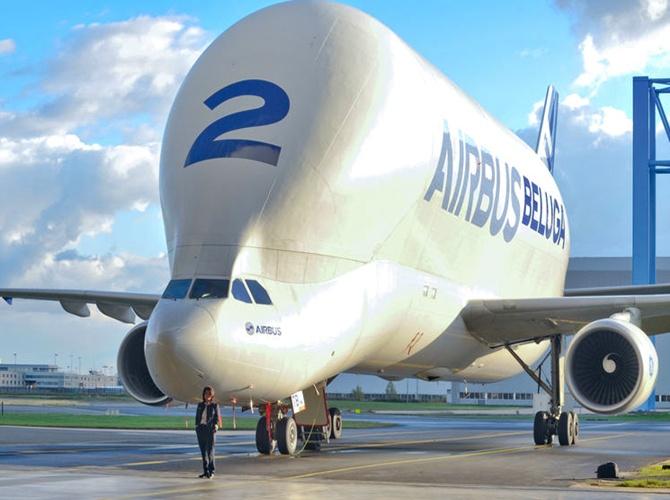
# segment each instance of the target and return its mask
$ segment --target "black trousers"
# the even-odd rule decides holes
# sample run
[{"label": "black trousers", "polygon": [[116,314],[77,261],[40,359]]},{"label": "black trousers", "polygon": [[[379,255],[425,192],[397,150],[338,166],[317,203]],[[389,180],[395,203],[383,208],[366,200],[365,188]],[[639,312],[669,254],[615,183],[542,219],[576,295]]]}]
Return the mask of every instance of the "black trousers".
[{"label": "black trousers", "polygon": [[196,427],[196,431],[199,447],[201,452],[203,464],[203,469],[204,473],[213,473],[215,470],[215,434],[212,429],[205,425],[199,425]]}]

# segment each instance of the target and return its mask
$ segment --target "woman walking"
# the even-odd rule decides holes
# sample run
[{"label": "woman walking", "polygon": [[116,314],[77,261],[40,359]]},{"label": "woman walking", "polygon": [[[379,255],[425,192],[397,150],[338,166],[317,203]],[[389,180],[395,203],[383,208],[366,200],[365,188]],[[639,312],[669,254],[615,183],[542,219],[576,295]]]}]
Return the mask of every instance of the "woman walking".
[{"label": "woman walking", "polygon": [[202,457],[203,465],[203,472],[198,478],[209,478],[213,477],[215,469],[215,433],[222,425],[221,416],[219,406],[214,400],[214,391],[212,387],[208,386],[203,388],[202,397],[202,401],[198,404],[196,412],[196,433]]}]

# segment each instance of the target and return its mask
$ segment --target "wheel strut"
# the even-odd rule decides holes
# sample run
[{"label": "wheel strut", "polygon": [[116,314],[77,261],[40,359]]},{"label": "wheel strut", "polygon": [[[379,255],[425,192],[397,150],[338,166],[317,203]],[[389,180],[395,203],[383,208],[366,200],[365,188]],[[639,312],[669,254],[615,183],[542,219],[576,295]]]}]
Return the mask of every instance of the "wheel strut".
[{"label": "wheel strut", "polygon": [[564,359],[562,355],[562,346],[563,340],[562,335],[555,335],[550,338],[551,346],[551,384],[547,384],[512,348],[508,343],[504,346],[507,350],[526,372],[550,397],[549,411],[540,411],[536,413],[534,421],[534,440],[537,445],[552,444],[554,434],[558,436],[561,445],[572,445],[576,443],[579,428],[578,415],[574,412],[563,412],[564,398]]}]

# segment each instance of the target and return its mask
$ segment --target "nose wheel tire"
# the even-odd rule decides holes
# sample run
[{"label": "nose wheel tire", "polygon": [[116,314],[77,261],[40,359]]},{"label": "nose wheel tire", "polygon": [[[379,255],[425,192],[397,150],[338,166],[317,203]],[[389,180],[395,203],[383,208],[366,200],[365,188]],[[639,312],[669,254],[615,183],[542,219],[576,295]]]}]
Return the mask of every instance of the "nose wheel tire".
[{"label": "nose wheel tire", "polygon": [[267,420],[263,415],[259,420],[256,427],[256,445],[258,452],[262,454],[269,455],[272,451],[272,441],[266,425]]},{"label": "nose wheel tire", "polygon": [[298,442],[298,429],[295,421],[291,416],[278,421],[277,426],[277,442],[280,453],[286,455],[294,455],[296,451]]},{"label": "nose wheel tire", "polygon": [[330,439],[341,439],[342,436],[343,422],[340,410],[337,408],[329,408],[330,420]]}]

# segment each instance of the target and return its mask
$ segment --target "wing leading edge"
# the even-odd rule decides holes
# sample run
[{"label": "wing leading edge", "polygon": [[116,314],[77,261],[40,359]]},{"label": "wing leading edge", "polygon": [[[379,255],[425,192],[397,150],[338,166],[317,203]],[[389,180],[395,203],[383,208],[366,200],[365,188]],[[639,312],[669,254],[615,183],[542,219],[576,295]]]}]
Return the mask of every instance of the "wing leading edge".
[{"label": "wing leading edge", "polygon": [[607,318],[628,308],[635,308],[640,311],[642,322],[641,328],[649,335],[653,335],[670,332],[670,294],[653,295],[577,296],[548,298],[473,300],[468,303],[461,314],[469,330],[474,336],[492,347],[501,345],[534,341],[560,334],[573,334],[586,324],[599,319]]},{"label": "wing leading edge", "polygon": [[99,311],[107,316],[125,323],[134,324],[137,315],[144,320],[148,319],[161,295],[138,293],[77,290],[37,289],[0,289],[0,296],[11,305],[13,298],[52,301],[58,301],[65,311],[80,317],[90,317],[90,310],[87,304],[95,304]]}]

